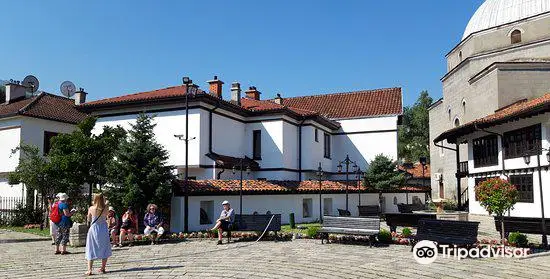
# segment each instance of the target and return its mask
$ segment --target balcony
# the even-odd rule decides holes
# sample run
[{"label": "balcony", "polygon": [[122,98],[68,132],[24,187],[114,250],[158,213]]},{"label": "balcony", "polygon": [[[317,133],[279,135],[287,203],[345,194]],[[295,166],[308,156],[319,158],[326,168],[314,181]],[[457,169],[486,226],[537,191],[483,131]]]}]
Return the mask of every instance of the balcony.
[{"label": "balcony", "polygon": [[457,174],[456,174],[458,178],[466,177],[469,174],[468,161],[463,161],[465,162],[460,162],[459,165],[457,172]]}]

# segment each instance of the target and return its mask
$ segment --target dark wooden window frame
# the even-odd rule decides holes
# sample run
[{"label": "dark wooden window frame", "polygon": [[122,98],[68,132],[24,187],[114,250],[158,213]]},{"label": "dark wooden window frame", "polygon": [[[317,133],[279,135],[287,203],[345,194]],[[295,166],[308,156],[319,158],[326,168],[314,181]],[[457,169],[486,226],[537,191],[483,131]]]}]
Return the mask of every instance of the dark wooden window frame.
[{"label": "dark wooden window frame", "polygon": [[494,166],[498,165],[498,137],[495,135],[491,135],[477,138],[472,141],[473,149],[474,168],[483,167]]},{"label": "dark wooden window frame", "polygon": [[256,160],[260,160],[262,159],[261,154],[261,130],[253,130],[253,159]]},{"label": "dark wooden window frame", "polygon": [[511,44],[521,43],[522,39],[522,32],[520,30],[516,29],[517,30],[512,31],[510,36],[511,40]]},{"label": "dark wooden window frame", "polygon": [[60,133],[48,131],[44,131],[43,149],[43,153],[44,155],[48,154],[51,148],[51,139],[59,134]]},{"label": "dark wooden window frame", "polygon": [[324,134],[324,158],[331,159],[331,139],[329,134],[325,133]]},{"label": "dark wooden window frame", "polygon": [[519,158],[528,155],[535,155],[540,154],[541,146],[542,148],[541,142],[542,136],[541,125],[539,124],[534,125],[518,129],[504,133],[503,138],[503,154],[505,159]]},{"label": "dark wooden window frame", "polygon": [[518,202],[525,203],[534,203],[533,179],[533,172],[532,174],[512,175],[511,174],[509,182],[516,186],[519,194],[518,197]]},{"label": "dark wooden window frame", "polygon": [[318,133],[319,135],[318,130],[317,128],[316,128],[314,128],[314,136],[315,142],[319,142]]}]

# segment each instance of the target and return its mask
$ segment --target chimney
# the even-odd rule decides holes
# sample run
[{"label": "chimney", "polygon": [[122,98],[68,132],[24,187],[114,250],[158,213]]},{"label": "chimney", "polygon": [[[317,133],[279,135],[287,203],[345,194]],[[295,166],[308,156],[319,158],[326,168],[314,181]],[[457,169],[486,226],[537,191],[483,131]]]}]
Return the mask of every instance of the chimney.
[{"label": "chimney", "polygon": [[19,83],[21,82],[10,80],[5,86],[5,103],[12,103],[18,100],[23,99],[25,98],[26,94],[26,88]]},{"label": "chimney", "polygon": [[274,102],[280,105],[283,105],[283,98],[282,98],[280,93],[277,93],[277,95],[275,99],[274,98]]},{"label": "chimney", "polygon": [[241,105],[241,92],[240,83],[236,82],[233,82],[231,86],[231,101],[235,104],[239,106]]},{"label": "chimney", "polygon": [[75,97],[75,105],[80,105],[86,102],[86,95],[89,94],[85,92],[83,88],[80,88],[77,92],[76,91],[74,95]]},{"label": "chimney", "polygon": [[260,100],[260,93],[255,86],[251,86],[245,93],[246,93],[246,97],[251,99]]},{"label": "chimney", "polygon": [[224,82],[220,80],[219,81],[217,76],[214,76],[214,79],[206,82],[209,84],[209,93],[218,98],[222,99],[222,86],[224,83]]}]

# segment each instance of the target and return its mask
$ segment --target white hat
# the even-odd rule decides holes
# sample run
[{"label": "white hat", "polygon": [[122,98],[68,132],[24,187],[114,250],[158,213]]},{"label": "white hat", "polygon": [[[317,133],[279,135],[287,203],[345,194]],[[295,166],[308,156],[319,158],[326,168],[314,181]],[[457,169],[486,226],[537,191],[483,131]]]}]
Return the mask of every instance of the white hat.
[{"label": "white hat", "polygon": [[114,213],[115,210],[113,206],[109,206],[109,211],[113,211]]},{"label": "white hat", "polygon": [[230,203],[226,200],[222,202],[222,205],[225,205]]},{"label": "white hat", "polygon": [[60,201],[65,201],[70,197],[65,193],[60,193],[57,195]]}]

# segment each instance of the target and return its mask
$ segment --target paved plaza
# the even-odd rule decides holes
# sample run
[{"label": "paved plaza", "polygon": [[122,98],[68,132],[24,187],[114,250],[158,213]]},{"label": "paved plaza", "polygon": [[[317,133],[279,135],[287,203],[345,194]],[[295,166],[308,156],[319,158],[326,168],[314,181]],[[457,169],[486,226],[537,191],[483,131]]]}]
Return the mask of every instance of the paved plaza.
[{"label": "paved plaza", "polygon": [[[116,248],[107,268],[111,272],[105,275],[96,275],[92,278],[285,278],[475,278],[550,278],[550,255],[524,259],[468,259],[459,261],[439,258],[435,263],[428,265],[419,265],[413,258],[408,246],[392,245],[385,247],[372,247],[357,245],[327,244],[323,245],[317,240],[298,240],[282,242],[235,243],[217,246],[213,240],[192,240],[181,243],[144,246]],[[33,235],[0,230],[0,278],[82,278],[85,271],[84,248],[71,248],[72,255],[53,255],[53,249],[49,241]]]}]

